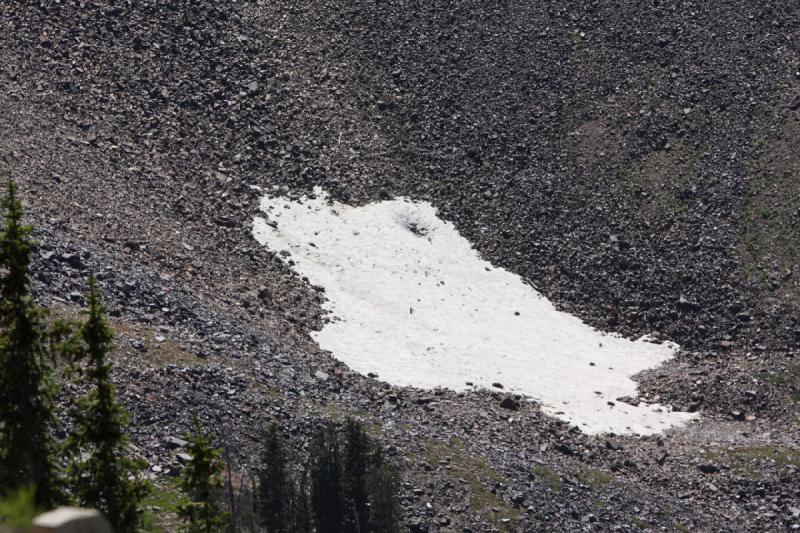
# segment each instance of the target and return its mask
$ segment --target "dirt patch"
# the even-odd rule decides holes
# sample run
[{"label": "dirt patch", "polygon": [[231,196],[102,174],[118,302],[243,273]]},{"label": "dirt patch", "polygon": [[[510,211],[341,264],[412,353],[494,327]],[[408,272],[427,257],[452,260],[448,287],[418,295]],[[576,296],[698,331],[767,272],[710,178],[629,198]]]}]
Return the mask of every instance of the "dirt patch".
[{"label": "dirt patch", "polygon": [[152,366],[158,367],[170,364],[188,366],[202,364],[204,360],[196,355],[186,350],[179,341],[168,337],[169,333],[142,325],[120,320],[113,320],[112,324],[115,334],[116,347],[115,355],[119,357],[124,353],[130,358],[136,358]]}]

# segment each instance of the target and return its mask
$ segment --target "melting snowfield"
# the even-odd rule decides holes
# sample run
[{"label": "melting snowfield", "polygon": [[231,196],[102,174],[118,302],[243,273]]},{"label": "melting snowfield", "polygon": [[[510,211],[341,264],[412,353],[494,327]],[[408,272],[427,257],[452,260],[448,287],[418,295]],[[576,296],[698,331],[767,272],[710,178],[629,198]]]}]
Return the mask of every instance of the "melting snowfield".
[{"label": "melting snowfield", "polygon": [[463,390],[472,386],[490,388],[499,381],[506,389],[538,400],[545,412],[576,424],[588,433],[651,434],[688,421],[695,415],[671,411],[667,406],[641,404],[637,407],[617,401],[618,396],[637,396],[637,386],[630,376],[656,366],[673,356],[674,346],[629,340],[594,330],[575,317],[556,310],[551,303],[518,276],[485,262],[452,225],[439,219],[433,205],[400,199],[356,207],[330,202],[324,193],[317,189],[315,197],[294,201],[279,197],[264,196],[260,207],[266,216],[255,218],[253,232],[257,241],[276,252],[289,251],[294,270],[326,289],[327,304],[332,320],[313,336],[320,346],[361,374],[376,373],[380,379],[396,385]]}]

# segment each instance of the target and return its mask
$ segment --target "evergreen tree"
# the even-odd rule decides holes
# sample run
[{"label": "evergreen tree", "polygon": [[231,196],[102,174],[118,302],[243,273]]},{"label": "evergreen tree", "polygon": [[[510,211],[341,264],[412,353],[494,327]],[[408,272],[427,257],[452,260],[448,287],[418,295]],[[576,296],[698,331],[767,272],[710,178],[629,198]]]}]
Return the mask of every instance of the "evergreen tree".
[{"label": "evergreen tree", "polygon": [[301,474],[300,482],[296,490],[293,500],[292,525],[292,533],[312,533],[312,514],[309,490],[307,469],[304,469]]},{"label": "evergreen tree", "polygon": [[183,531],[190,533],[209,533],[222,531],[227,523],[226,514],[221,511],[218,499],[219,493],[223,486],[221,474],[224,466],[220,458],[220,451],[212,447],[210,439],[204,435],[198,420],[195,416],[195,431],[184,438],[189,442],[188,451],[192,458],[183,470],[179,483],[180,488],[188,497],[190,501],[183,505],[179,506],[178,514],[184,521]]},{"label": "evergreen tree", "polygon": [[397,499],[397,480],[393,468],[385,461],[380,447],[366,432],[361,424],[351,418],[345,423],[344,434],[345,456],[344,463],[344,476],[345,500],[349,513],[345,521],[347,531],[377,533],[390,533],[399,532],[399,503]]},{"label": "evergreen tree", "polygon": [[313,439],[311,453],[311,500],[314,522],[319,533],[398,533],[400,529],[400,509],[397,497],[397,476],[392,466],[386,462],[379,447],[358,422],[348,419],[341,436],[331,425],[318,432]]},{"label": "evergreen tree", "polygon": [[53,400],[55,389],[52,378],[52,365],[46,344],[45,326],[46,310],[35,306],[30,295],[31,283],[29,271],[34,243],[30,240],[31,227],[21,224],[22,208],[13,182],[9,182],[7,195],[2,202],[5,213],[5,228],[0,234],[0,270],[2,277],[0,284],[0,402],[0,492],[14,491],[31,484],[36,487],[36,503],[44,507],[53,506],[60,498],[57,467],[53,455],[54,447],[49,428],[53,420]]},{"label": "evergreen tree", "polygon": [[384,462],[383,455],[377,448],[374,452],[372,468],[368,475],[367,484],[370,501],[368,530],[372,533],[397,533],[401,532],[400,521],[400,507],[397,495],[398,489],[397,475],[394,468],[389,464]]},{"label": "evergreen tree", "polygon": [[269,533],[288,532],[291,525],[290,521],[291,506],[294,489],[289,473],[289,466],[284,444],[276,425],[272,424],[266,433],[262,453],[262,467],[259,473],[259,511],[261,526]]},{"label": "evergreen tree", "polygon": [[68,440],[68,447],[76,457],[70,465],[70,475],[74,493],[79,504],[101,510],[117,532],[136,531],[140,516],[139,504],[148,491],[147,483],[139,476],[144,465],[126,456],[129,446],[124,431],[128,415],[115,399],[115,390],[110,380],[110,366],[106,359],[112,347],[113,336],[99,299],[99,293],[93,276],[89,281],[88,306],[88,315],[79,332],[80,346],[76,357],[86,362],[84,379],[92,388],[78,403],[77,430]]},{"label": "evergreen tree", "polygon": [[343,497],[342,466],[342,461],[338,434],[332,426],[326,426],[315,435],[312,442],[311,457],[311,498],[314,522],[317,533],[339,533],[344,531],[345,502]]},{"label": "evergreen tree", "polygon": [[344,495],[347,506],[347,513],[345,519],[345,526],[347,530],[356,533],[366,532],[368,528],[368,513],[369,509],[367,497],[367,475],[370,465],[373,445],[369,437],[358,422],[352,419],[347,419],[344,430],[344,439],[345,449],[343,465],[344,472]]}]

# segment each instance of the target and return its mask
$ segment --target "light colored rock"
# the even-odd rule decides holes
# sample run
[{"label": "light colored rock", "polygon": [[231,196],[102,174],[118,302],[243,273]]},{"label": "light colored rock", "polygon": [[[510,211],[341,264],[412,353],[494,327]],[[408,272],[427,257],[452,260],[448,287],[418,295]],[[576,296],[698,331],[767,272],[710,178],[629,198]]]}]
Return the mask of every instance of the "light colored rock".
[{"label": "light colored rock", "polygon": [[103,515],[98,510],[72,507],[60,507],[54,510],[44,513],[35,518],[30,533],[39,533],[57,532],[62,533],[113,533],[113,530]]}]

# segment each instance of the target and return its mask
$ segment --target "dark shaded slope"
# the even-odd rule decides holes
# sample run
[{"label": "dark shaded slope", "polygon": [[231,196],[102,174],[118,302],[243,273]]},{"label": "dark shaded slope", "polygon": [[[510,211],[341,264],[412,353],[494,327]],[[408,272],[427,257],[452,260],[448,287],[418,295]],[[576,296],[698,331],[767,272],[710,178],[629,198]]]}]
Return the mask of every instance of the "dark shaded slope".
[{"label": "dark shaded slope", "polygon": [[[364,194],[374,199],[383,186],[391,193],[430,199],[455,221],[487,257],[535,281],[547,294],[603,327],[637,334],[658,331],[690,348],[719,346],[721,340],[793,343],[792,318],[788,332],[765,312],[742,272],[739,235],[752,141],[769,141],[769,126],[763,122],[751,129],[754,114],[782,108],[791,99],[797,14],[782,4],[751,6],[597,4],[565,7],[562,3],[459,3],[367,2],[333,13],[319,25],[338,25],[348,38],[330,42],[330,61],[349,70],[348,95],[357,102],[365,129],[378,135],[355,150],[379,170],[363,176]],[[755,333],[761,325],[770,335]]]},{"label": "dark shaded slope", "polygon": [[[655,331],[690,348],[718,348],[721,340],[778,345],[796,341],[792,312],[766,314],[758,292],[744,274],[741,259],[740,224],[753,142],[769,142],[777,113],[795,98],[797,12],[786,3],[729,5],[596,3],[566,7],[560,2],[348,2],[346,6],[308,2],[249,4],[240,9],[176,3],[138,3],[132,8],[91,3],[6,6],[7,72],[22,79],[31,99],[49,107],[90,142],[96,155],[114,160],[129,182],[164,185],[179,211],[188,209],[177,190],[216,170],[228,171],[238,184],[283,184],[302,189],[321,184],[349,202],[400,194],[433,201],[493,261],[526,276],[552,298],[600,327],[636,335]],[[752,129],[754,114],[763,119]]]}]

